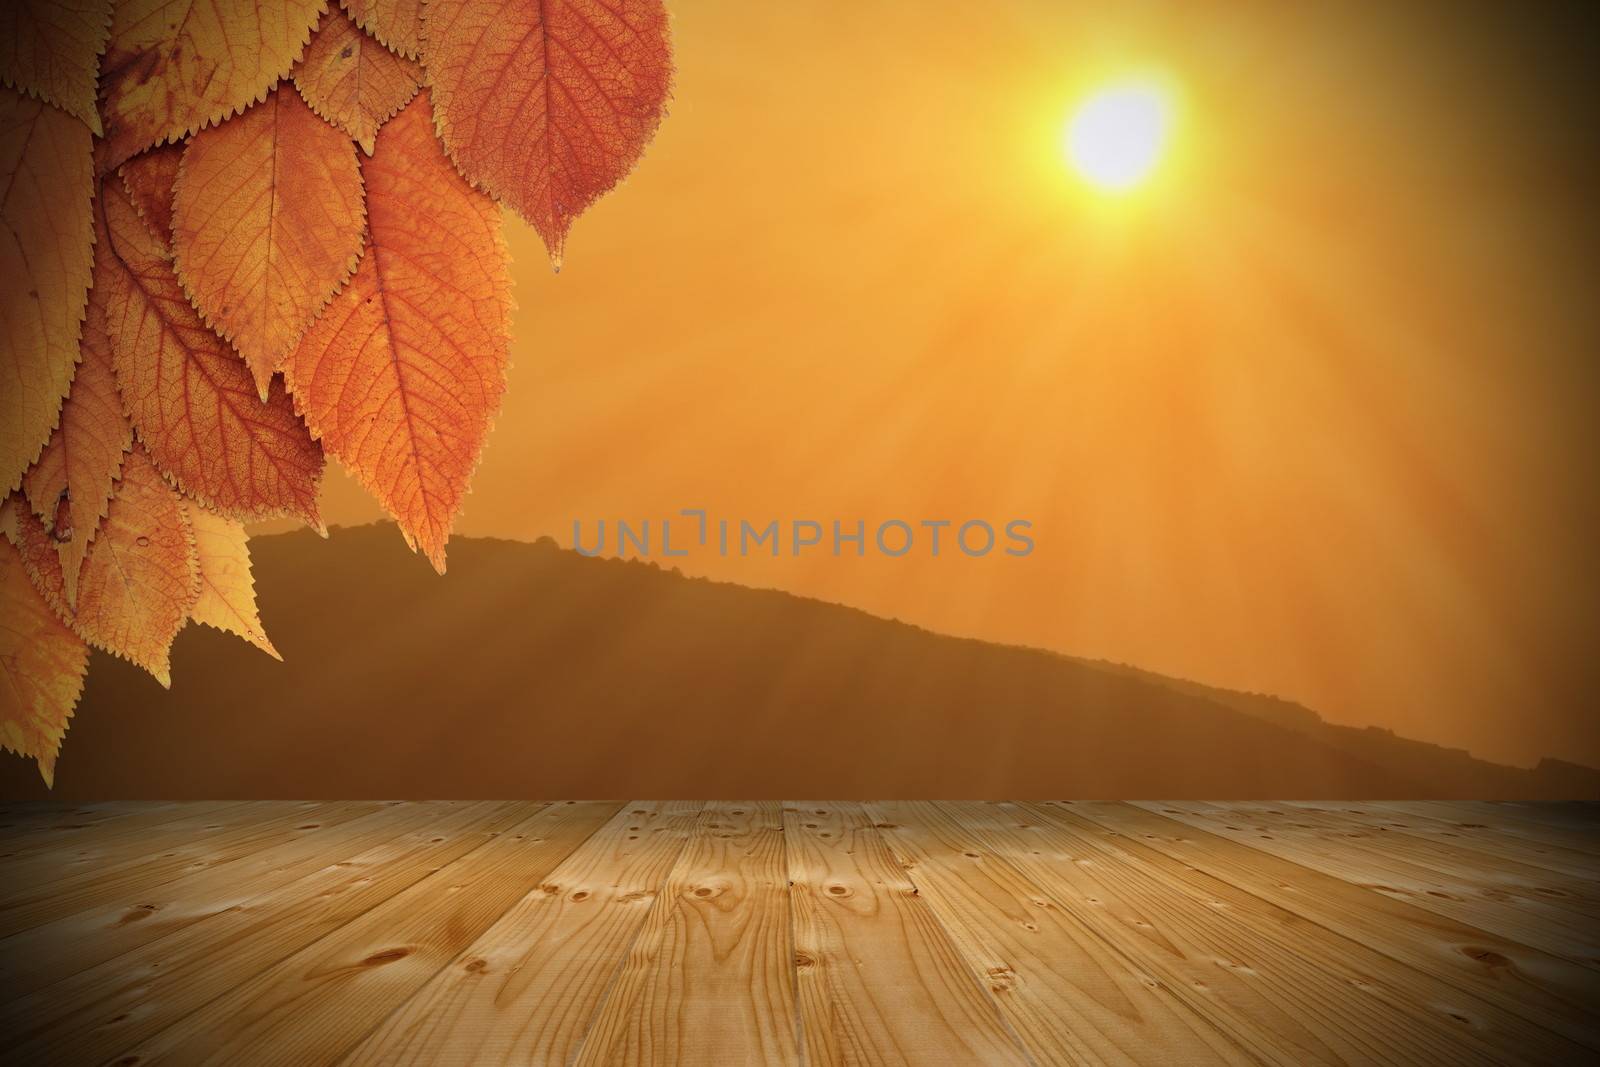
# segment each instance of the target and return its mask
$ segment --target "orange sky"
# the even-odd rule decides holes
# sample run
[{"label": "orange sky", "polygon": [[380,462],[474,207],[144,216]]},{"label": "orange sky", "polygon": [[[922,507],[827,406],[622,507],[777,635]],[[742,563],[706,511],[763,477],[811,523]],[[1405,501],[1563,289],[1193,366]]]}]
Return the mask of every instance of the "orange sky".
[{"label": "orange sky", "polygon": [[[563,273],[552,276],[531,230],[511,224],[519,309],[509,394],[457,532],[571,541],[572,519],[655,519],[695,505],[734,519],[1030,518],[1038,545],[1031,557],[688,559],[685,571],[824,597],[943,631],[1042,646],[1304,701],[1338,722],[1371,723],[1521,763],[1549,753],[1600,764],[1594,647],[1600,603],[1594,566],[1598,325],[1593,311],[1597,111],[1569,97],[1597,49],[1550,9],[1531,27],[1513,13],[1313,11],[1302,5],[1119,5],[994,4],[938,20],[924,3],[776,5],[673,0],[678,82],[670,116],[635,176],[574,226]],[[1176,150],[1152,187],[1114,205],[1087,193],[1061,162],[1060,135],[1075,98],[1098,78],[1154,67],[1183,87]],[[337,524],[376,516],[353,482],[330,476],[325,514]]]}]

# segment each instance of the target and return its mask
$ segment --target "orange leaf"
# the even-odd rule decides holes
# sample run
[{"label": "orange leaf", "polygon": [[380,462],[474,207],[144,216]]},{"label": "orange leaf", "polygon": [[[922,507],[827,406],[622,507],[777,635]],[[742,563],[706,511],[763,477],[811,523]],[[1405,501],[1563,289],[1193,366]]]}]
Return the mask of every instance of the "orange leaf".
[{"label": "orange leaf", "polygon": [[637,161],[662,118],[672,72],[666,16],[661,0],[544,0],[465,0],[424,5],[425,68],[440,135],[451,157],[473,183],[514,208],[539,231],[558,269],[571,221],[623,178]]},{"label": "orange leaf", "polygon": [[266,403],[261,402],[247,365],[200,318],[184,294],[163,247],[138,216],[120,182],[102,182],[102,202],[108,255],[96,258],[96,286],[104,286],[113,366],[123,403],[138,436],[158,466],[187,494],[234,518],[247,519],[292,513],[319,527],[315,500],[323,465],[322,452],[297,417],[281,383],[275,382]]},{"label": "orange leaf", "polygon": [[417,58],[420,48],[421,0],[339,0],[355,22],[389,48],[410,58]]},{"label": "orange leaf", "polygon": [[128,455],[102,530],[85,561],[80,579],[74,629],[92,644],[123,657],[151,672],[163,686],[170,686],[169,659],[170,644],[188,616],[200,589],[193,533],[183,499],[163,479],[141,447]]},{"label": "orange leaf", "polygon": [[14,496],[7,507],[6,534],[18,548],[28,576],[47,604],[85,641],[147,669],[164,687],[170,684],[168,657],[171,643],[197,601],[200,588],[198,561],[186,501],[164,480],[142,448],[136,446],[127,456],[105,521],[83,564],[76,609],[65,602],[62,570],[50,540],[38,518]]},{"label": "orange leaf", "polygon": [[150,146],[178,139],[222,119],[259,100],[287,72],[300,55],[327,0],[117,0],[110,39],[101,68],[101,112],[105,125],[106,148],[102,166],[111,169]]},{"label": "orange leaf", "polygon": [[193,620],[237,635],[278,659],[282,658],[265,634],[258,614],[246,533],[242,524],[215,513],[191,501],[187,505],[194,535],[200,579],[200,593],[190,613]]},{"label": "orange leaf", "polygon": [[87,645],[55,615],[28,580],[18,551],[11,544],[0,544],[0,671],[5,680],[0,686],[0,745],[22,756],[34,758],[47,785],[53,785],[54,769],[61,742],[82,689],[88,661]]},{"label": "orange leaf", "polygon": [[274,371],[322,308],[355,269],[363,244],[364,212],[360,167],[351,140],[316,116],[290,87],[280,87],[235,119],[196,134],[185,149],[173,199],[172,243],[179,280],[206,322],[234,344],[249,365],[261,399],[266,400]]},{"label": "orange leaf", "polygon": [[19,552],[26,574],[38,593],[63,622],[71,626],[74,620],[74,610],[65,600],[62,566],[55,543],[20,493],[14,493],[0,502],[0,530]]},{"label": "orange leaf", "polygon": [[366,486],[442,573],[444,545],[502,395],[508,354],[509,277],[497,206],[464,183],[445,157],[433,133],[426,97],[419,96],[379,132],[376,153],[363,163],[369,219],[368,249],[356,274],[322,314],[283,367],[290,390],[313,433]]},{"label": "orange leaf", "polygon": [[0,82],[68,112],[99,134],[101,128],[95,104],[99,58],[110,33],[112,0],[8,0],[0,6]]},{"label": "orange leaf", "polygon": [[152,148],[128,161],[118,169],[118,176],[141,217],[164,246],[171,241],[173,226],[173,194],[184,149],[184,142]]},{"label": "orange leaf", "polygon": [[91,291],[81,346],[82,357],[57,429],[40,458],[24,477],[23,488],[29,502],[56,544],[64,574],[65,595],[68,603],[76,603],[76,588],[82,562],[104,518],[126,452],[132,445],[132,430],[123,411],[112,370],[102,293],[98,289]]},{"label": "orange leaf", "polygon": [[395,54],[362,31],[342,13],[329,10],[292,76],[302,97],[319,116],[348,133],[371,156],[377,130],[418,92],[422,70],[414,62]]},{"label": "orange leaf", "polygon": [[54,429],[78,359],[78,341],[92,269],[92,136],[87,126],[62,110],[7,89],[0,89],[0,278],[4,279],[0,324],[0,494],[17,487],[25,470],[37,459]]}]

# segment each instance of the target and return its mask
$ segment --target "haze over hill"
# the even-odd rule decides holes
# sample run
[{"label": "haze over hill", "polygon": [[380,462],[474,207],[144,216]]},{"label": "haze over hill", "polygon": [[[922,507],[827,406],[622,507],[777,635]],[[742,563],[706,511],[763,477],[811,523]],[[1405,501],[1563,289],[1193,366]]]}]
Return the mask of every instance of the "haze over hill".
[{"label": "haze over hill", "polygon": [[[253,540],[261,613],[285,663],[218,632],[194,627],[176,643],[170,693],[126,663],[97,655],[58,769],[54,799],[655,796],[1230,797],[1600,797],[1600,773],[1549,760],[1533,771],[1504,767],[1379,731],[1333,727],[1296,705],[1035,650],[949,637],[825,602],[678,575],[648,563],[586,558],[550,543],[459,538],[450,545],[450,576],[442,580],[407,550],[391,525],[336,529],[326,543],[305,531]],[[48,796],[32,764],[9,757],[0,764],[0,793],[12,799]]]}]

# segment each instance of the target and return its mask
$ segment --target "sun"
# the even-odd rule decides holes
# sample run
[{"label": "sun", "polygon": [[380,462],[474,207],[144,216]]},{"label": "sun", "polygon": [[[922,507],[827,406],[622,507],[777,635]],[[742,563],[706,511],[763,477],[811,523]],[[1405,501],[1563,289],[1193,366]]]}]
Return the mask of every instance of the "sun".
[{"label": "sun", "polygon": [[1169,138],[1172,108],[1169,95],[1156,85],[1145,82],[1119,82],[1093,91],[1078,107],[1067,124],[1064,146],[1067,159],[1080,176],[1096,189],[1111,193],[1126,192],[1138,186],[1152,174],[1164,155]]}]

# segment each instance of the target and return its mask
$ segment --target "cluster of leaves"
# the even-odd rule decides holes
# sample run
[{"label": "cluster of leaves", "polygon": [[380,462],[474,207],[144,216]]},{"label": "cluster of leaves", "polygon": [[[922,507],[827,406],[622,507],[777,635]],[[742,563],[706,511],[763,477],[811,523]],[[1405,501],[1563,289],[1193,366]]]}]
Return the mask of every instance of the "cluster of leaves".
[{"label": "cluster of leaves", "polygon": [[0,23],[0,259],[7,280],[0,322],[0,532],[0,745],[35,759],[48,783],[94,646],[128,658],[168,685],[169,646],[188,619],[234,632],[276,656],[258,617],[243,522],[292,515],[320,529],[316,496],[327,454],[358,478],[441,573],[447,537],[504,391],[511,293],[499,203],[514,209],[540,232],[557,267],[571,221],[630,171],[662,117],[672,67],[661,0],[6,0]]}]

